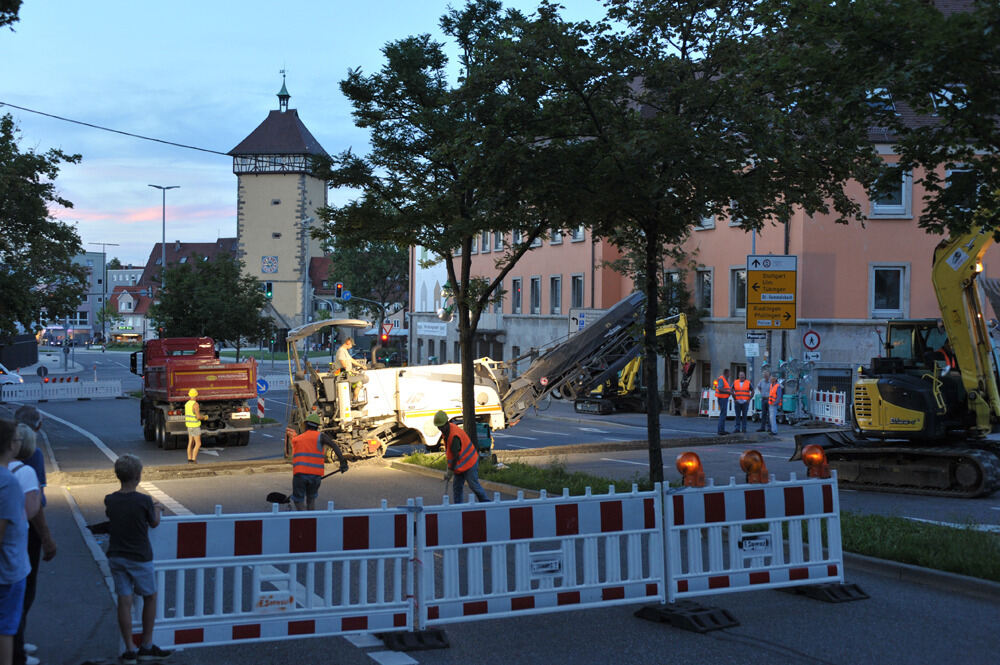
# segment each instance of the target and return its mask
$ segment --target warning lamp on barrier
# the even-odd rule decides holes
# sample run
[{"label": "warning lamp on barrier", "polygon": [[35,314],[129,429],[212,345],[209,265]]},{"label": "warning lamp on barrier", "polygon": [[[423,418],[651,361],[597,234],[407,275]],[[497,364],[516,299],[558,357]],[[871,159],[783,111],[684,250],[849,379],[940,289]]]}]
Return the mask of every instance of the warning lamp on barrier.
[{"label": "warning lamp on barrier", "polygon": [[746,474],[746,483],[765,483],[769,482],[769,476],[766,465],[760,452],[756,450],[747,450],[741,456],[739,462],[741,468]]},{"label": "warning lamp on barrier", "polygon": [[807,468],[807,476],[811,478],[830,478],[831,476],[825,452],[822,447],[817,444],[811,444],[806,446],[802,450],[801,457]]},{"label": "warning lamp on barrier", "polygon": [[675,464],[677,469],[683,477],[683,485],[686,487],[705,487],[705,476],[699,456],[693,452],[685,452],[677,456]]},{"label": "warning lamp on barrier", "polygon": [[43,376],[43,383],[49,383],[49,377],[45,376],[44,378]]}]

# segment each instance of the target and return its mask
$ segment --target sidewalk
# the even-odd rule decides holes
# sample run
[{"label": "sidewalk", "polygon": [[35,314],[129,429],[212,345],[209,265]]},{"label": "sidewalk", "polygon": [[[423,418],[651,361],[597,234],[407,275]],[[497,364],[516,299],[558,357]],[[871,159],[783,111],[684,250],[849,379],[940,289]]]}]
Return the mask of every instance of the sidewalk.
[{"label": "sidewalk", "polygon": [[64,370],[64,357],[62,352],[47,352],[39,351],[38,358],[39,362],[32,365],[22,367],[16,370],[19,374],[27,380],[30,377],[37,377],[39,368],[44,366],[47,370],[49,375],[57,375],[74,374],[84,370],[84,366],[77,362],[72,361],[73,353],[70,354],[70,358],[65,362],[66,366]]}]

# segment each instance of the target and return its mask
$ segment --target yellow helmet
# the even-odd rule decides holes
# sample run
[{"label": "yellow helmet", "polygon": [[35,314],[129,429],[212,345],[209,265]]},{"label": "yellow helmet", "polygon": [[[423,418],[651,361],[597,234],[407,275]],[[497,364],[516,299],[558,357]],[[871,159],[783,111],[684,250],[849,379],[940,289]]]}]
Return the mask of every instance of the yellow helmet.
[{"label": "yellow helmet", "polygon": [[198,392],[195,388],[191,388],[188,392],[188,396],[192,398],[196,397],[198,396]]}]

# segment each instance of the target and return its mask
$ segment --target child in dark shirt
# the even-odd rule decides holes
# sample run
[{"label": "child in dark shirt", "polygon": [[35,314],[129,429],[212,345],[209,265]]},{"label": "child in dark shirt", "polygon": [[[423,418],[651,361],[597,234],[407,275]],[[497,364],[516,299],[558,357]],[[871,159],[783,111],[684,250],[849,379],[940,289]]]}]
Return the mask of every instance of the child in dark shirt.
[{"label": "child in dark shirt", "polygon": [[[140,661],[163,659],[173,653],[152,644],[156,607],[156,580],[154,575],[152,550],[148,536],[148,527],[158,527],[163,506],[147,495],[136,491],[142,475],[142,462],[135,456],[126,453],[115,461],[115,473],[121,483],[121,489],[106,496],[104,500],[109,521],[109,547],[107,555],[118,598],[118,624],[126,646],[120,660],[126,665],[132,665]],[[138,652],[134,650],[131,618],[133,597],[136,593],[143,597],[142,622],[142,637]]]}]

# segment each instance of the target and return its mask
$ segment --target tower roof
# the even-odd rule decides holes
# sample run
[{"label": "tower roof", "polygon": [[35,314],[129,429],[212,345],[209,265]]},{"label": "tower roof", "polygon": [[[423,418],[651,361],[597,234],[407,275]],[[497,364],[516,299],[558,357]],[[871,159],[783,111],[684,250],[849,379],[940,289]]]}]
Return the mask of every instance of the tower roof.
[{"label": "tower roof", "polygon": [[327,155],[326,151],[312,135],[299,118],[295,109],[290,109],[284,112],[277,110],[270,111],[266,119],[248,136],[228,153],[231,156],[268,155]]}]

